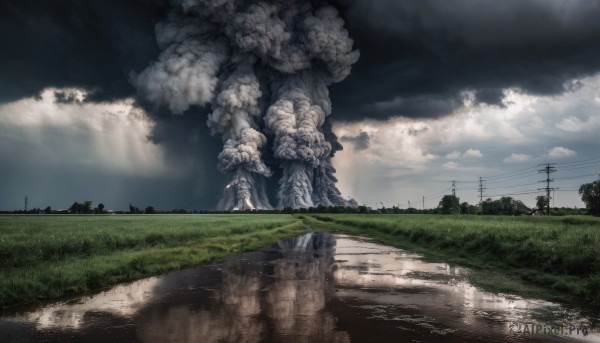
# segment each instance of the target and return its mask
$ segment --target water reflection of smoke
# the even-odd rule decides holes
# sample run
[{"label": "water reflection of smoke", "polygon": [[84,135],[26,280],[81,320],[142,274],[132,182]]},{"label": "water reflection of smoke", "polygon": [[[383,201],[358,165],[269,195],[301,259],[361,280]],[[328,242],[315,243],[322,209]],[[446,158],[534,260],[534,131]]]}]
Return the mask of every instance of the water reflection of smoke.
[{"label": "water reflection of smoke", "polygon": [[275,261],[274,272],[275,281],[271,286],[266,298],[268,315],[273,321],[276,335],[286,337],[285,341],[296,342],[350,342],[347,333],[335,331],[335,320],[331,314],[325,311],[326,293],[330,289],[331,271],[335,249],[335,241],[331,235],[310,233],[297,239],[280,242],[280,248],[285,258]]},{"label": "water reflection of smoke", "polygon": [[229,259],[222,267],[222,283],[217,286],[209,303],[198,310],[186,305],[167,308],[157,308],[139,316],[136,324],[139,328],[137,337],[144,342],[158,341],[209,342],[244,342],[249,343],[269,341],[346,343],[350,341],[347,333],[335,331],[335,318],[325,310],[326,294],[331,277],[335,244],[334,236],[309,233],[296,239],[281,241],[278,248],[284,258],[273,261],[271,265],[249,262],[238,259]]},{"label": "water reflection of smoke", "polygon": [[182,304],[175,307],[157,307],[149,309],[138,317],[136,324],[139,328],[137,337],[144,342],[231,342],[250,343],[263,342],[267,332],[267,324],[260,315],[262,311],[261,300],[261,291],[263,287],[262,275],[263,267],[260,263],[250,263],[242,259],[228,259],[222,266],[222,283],[215,285],[210,299],[198,308],[189,304]]},{"label": "water reflection of smoke", "polygon": [[164,311],[154,311],[147,316],[140,317],[136,324],[138,328],[138,339],[143,342],[229,342],[252,343],[261,342],[265,333],[266,325],[257,318],[251,316],[235,315],[231,316],[225,308],[216,311],[204,310],[195,310],[186,305],[181,305],[176,307],[169,307]]}]

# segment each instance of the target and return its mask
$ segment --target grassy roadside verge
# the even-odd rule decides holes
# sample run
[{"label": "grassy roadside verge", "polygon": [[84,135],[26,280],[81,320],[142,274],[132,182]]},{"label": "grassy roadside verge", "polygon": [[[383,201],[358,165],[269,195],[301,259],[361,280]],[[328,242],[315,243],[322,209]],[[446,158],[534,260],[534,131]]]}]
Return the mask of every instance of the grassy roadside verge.
[{"label": "grassy roadside verge", "polygon": [[475,268],[469,280],[474,284],[492,292],[509,293],[563,302],[585,302],[596,306],[600,304],[600,222],[599,218],[575,217],[507,217],[407,215],[304,215],[303,219],[306,225],[317,231],[338,232],[366,236],[385,244],[418,252],[428,259],[460,264]]},{"label": "grassy roadside verge", "polygon": [[305,226],[300,219],[287,215],[154,215],[150,216],[0,216],[0,307],[36,302],[89,292],[119,283],[165,272],[193,266],[237,252],[256,250],[280,239],[295,236],[303,232]]}]

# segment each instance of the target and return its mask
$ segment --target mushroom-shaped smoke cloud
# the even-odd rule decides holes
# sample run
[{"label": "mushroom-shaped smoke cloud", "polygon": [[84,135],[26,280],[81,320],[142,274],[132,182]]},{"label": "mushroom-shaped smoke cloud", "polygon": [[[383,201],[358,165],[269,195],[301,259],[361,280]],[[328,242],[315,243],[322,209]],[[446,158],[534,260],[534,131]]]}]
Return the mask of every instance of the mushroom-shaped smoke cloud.
[{"label": "mushroom-shaped smoke cloud", "polygon": [[[212,105],[212,111],[207,120],[213,134],[221,136],[225,145],[219,157],[218,169],[232,177],[220,205],[221,209],[239,209],[270,208],[265,189],[265,177],[272,177],[272,168],[283,168],[279,186],[279,207],[306,207],[320,205],[348,206],[356,203],[344,199],[337,188],[331,159],[340,146],[329,127],[323,127],[332,107],[327,86],[346,78],[359,56],[337,10],[325,1],[293,0],[259,1],[227,0],[175,0],[170,15],[156,27],[158,45],[162,50],[158,60],[132,79],[141,98],[150,103],[167,105],[173,113],[180,113],[193,106]],[[271,149],[275,160],[267,165],[262,155],[267,147]]]}]

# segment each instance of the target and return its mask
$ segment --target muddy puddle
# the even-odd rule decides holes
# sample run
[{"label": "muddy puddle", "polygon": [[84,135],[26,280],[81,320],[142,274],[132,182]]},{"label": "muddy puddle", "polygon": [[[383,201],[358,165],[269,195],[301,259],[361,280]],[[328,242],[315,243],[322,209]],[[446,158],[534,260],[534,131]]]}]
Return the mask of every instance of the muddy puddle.
[{"label": "muddy puddle", "polygon": [[577,310],[542,301],[492,294],[478,290],[466,281],[467,270],[439,263],[426,263],[410,253],[349,236],[308,233],[300,237],[283,241],[260,252],[239,254],[222,261],[114,287],[110,290],[64,303],[52,304],[36,310],[5,312],[0,319],[0,342],[308,342],[562,342],[600,342],[600,333],[591,326],[599,320]]}]

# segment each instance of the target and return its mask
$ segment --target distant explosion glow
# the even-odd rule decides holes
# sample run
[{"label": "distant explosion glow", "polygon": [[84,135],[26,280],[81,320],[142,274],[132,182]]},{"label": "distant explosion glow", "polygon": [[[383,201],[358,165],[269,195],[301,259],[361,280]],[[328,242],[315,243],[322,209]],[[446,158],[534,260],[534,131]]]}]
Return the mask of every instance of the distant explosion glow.
[{"label": "distant explosion glow", "polygon": [[[213,135],[221,135],[224,146],[218,157],[218,169],[231,177],[219,206],[221,210],[272,209],[267,196],[265,179],[273,176],[272,168],[281,168],[277,207],[356,206],[356,202],[344,199],[337,188],[331,161],[336,151],[341,148],[329,125],[323,126],[332,109],[327,86],[345,79],[359,56],[337,10],[325,1],[291,0],[258,1],[228,0],[174,0],[168,17],[156,26],[157,42],[162,51],[157,60],[131,79],[141,97],[151,103],[167,105],[174,114],[181,113],[193,106],[211,106],[212,110],[207,121]],[[267,163],[264,158],[265,149],[271,149],[274,158]]]}]

